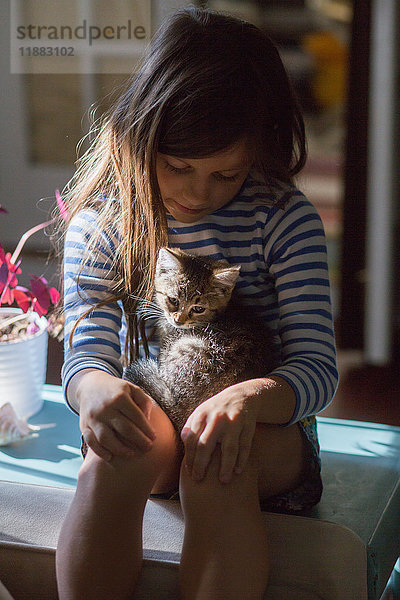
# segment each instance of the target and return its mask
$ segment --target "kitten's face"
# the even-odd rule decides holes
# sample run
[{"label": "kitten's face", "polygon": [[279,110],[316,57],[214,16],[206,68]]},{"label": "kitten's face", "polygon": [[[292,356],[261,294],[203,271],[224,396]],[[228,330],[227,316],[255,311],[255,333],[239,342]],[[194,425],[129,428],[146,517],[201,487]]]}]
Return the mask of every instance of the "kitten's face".
[{"label": "kitten's face", "polygon": [[231,266],[223,261],[216,261],[201,257],[194,257],[175,249],[174,250],[162,248],[158,257],[155,282],[155,301],[162,310],[169,323],[176,327],[183,328],[203,327],[215,319],[217,315],[225,309],[229,301],[240,270],[239,266]]}]

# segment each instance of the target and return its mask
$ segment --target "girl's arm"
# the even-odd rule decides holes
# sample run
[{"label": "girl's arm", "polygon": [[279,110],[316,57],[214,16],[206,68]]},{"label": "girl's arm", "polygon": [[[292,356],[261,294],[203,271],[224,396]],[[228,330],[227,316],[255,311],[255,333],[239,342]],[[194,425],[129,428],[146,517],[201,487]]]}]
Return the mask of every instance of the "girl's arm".
[{"label": "girl's arm", "polygon": [[66,391],[66,399],[71,409],[79,415],[80,413],[80,401],[77,395],[77,390],[83,378],[90,373],[97,372],[97,369],[91,368],[83,368],[74,375],[70,379],[68,387]]},{"label": "girl's arm", "polygon": [[140,388],[121,379],[122,372],[120,343],[121,309],[118,303],[114,302],[93,310],[81,320],[72,338],[72,349],[69,342],[73,327],[79,318],[87,309],[108,298],[115,276],[112,266],[112,259],[115,252],[116,238],[102,231],[89,264],[84,260],[86,249],[91,235],[97,235],[96,212],[87,210],[81,213],[72,220],[67,233],[65,244],[64,274],[65,338],[65,360],[62,370],[63,385],[67,404],[80,415],[80,427],[86,443],[101,457],[108,460],[114,455],[128,454],[138,447],[145,451],[150,448],[154,433],[148,421],[153,401]]},{"label": "girl's arm", "polygon": [[269,424],[278,424],[283,425],[289,423],[292,419],[296,406],[296,395],[290,384],[285,380],[278,376],[271,375],[270,377],[254,379],[236,384],[237,390],[241,392],[246,399],[247,403],[254,402],[256,406],[256,418],[257,422]]},{"label": "girl's arm", "polygon": [[216,444],[221,443],[222,452],[220,476],[222,481],[229,481],[233,468],[241,470],[247,461],[257,421],[272,424],[290,425],[309,415],[317,414],[332,400],[338,380],[333,324],[330,297],[325,236],[320,218],[313,206],[299,192],[288,201],[284,210],[276,209],[269,223],[267,240],[265,246],[265,258],[269,271],[274,276],[279,316],[279,332],[282,344],[283,364],[264,378],[253,379],[231,386],[207,400],[193,411],[183,429],[181,436],[185,443],[187,465],[190,471],[192,466],[203,475]]},{"label": "girl's arm", "polygon": [[120,306],[115,302],[94,310],[79,323],[72,338],[72,349],[69,343],[73,328],[79,318],[90,308],[108,297],[116,274],[112,267],[112,260],[118,240],[115,235],[101,233],[90,264],[84,262],[86,249],[91,236],[98,235],[97,214],[92,209],[81,212],[72,219],[67,232],[64,248],[64,299],[65,321],[64,350],[65,357],[61,375],[65,397],[68,403],[69,394],[68,389],[71,380],[81,369],[96,368],[118,377],[122,377],[121,351],[119,335],[121,328],[122,311]]},{"label": "girl's arm", "polygon": [[[338,384],[338,375],[327,258],[326,239],[321,219],[313,205],[300,192],[295,191],[283,210],[277,210],[271,220],[272,232],[267,238],[265,246],[265,260],[270,272],[274,277],[279,313],[279,334],[281,339],[283,363],[268,376],[275,382],[273,389],[285,389],[290,393],[290,387],[295,395],[295,406],[286,424],[290,425],[308,416],[317,414],[331,402]],[[264,418],[271,411],[275,410],[270,401],[264,408]],[[283,380],[289,385],[283,388]],[[276,388],[276,377],[280,385]]]}]

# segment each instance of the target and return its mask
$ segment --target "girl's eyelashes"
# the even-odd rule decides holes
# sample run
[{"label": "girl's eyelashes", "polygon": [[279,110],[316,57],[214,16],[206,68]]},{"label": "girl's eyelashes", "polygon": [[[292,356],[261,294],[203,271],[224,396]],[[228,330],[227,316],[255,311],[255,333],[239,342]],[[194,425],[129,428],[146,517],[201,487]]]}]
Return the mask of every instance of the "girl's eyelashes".
[{"label": "girl's eyelashes", "polygon": [[179,168],[175,167],[166,161],[164,161],[164,162],[166,169],[171,171],[175,173],[183,174],[187,172],[188,170],[188,168],[187,167],[183,168]]},{"label": "girl's eyelashes", "polygon": [[[164,161],[164,162],[166,169],[171,171],[175,173],[184,175],[190,171],[190,167],[180,168],[176,167],[172,165],[167,161]],[[232,176],[225,176],[220,173],[215,173],[214,176],[217,180],[222,181],[227,181],[231,182],[235,181],[239,178],[240,174],[241,173],[238,173]]]},{"label": "girl's eyelashes", "polygon": [[229,181],[231,182],[235,181],[239,178],[240,174],[241,173],[238,173],[233,176],[225,176],[219,173],[215,173],[214,175],[217,180],[225,181]]}]

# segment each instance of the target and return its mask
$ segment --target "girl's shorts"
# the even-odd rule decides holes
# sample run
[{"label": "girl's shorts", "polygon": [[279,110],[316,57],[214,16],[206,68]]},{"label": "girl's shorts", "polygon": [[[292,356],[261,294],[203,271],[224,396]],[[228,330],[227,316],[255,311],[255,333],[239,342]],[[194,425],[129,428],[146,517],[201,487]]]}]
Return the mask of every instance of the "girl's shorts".
[{"label": "girl's shorts", "polygon": [[[297,514],[307,512],[320,501],[323,489],[321,474],[321,466],[320,451],[317,433],[317,424],[315,416],[312,416],[299,421],[300,428],[306,442],[307,454],[307,463],[300,484],[294,489],[278,495],[273,496],[260,502],[263,511]],[[168,493],[158,494],[151,494],[149,497],[159,499],[179,500],[179,492],[175,490]],[[82,436],[81,452],[84,458],[88,448]]]}]

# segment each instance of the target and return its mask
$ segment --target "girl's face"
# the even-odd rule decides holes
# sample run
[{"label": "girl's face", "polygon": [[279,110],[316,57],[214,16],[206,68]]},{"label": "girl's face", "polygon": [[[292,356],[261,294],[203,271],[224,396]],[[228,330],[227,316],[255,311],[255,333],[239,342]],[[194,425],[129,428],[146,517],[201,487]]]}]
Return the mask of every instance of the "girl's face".
[{"label": "girl's face", "polygon": [[180,222],[193,223],[227,204],[238,192],[248,174],[251,164],[250,164],[248,148],[244,141],[230,148],[212,156],[203,158],[179,158],[157,152],[156,170],[163,203],[168,213]]}]

